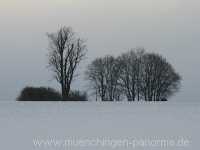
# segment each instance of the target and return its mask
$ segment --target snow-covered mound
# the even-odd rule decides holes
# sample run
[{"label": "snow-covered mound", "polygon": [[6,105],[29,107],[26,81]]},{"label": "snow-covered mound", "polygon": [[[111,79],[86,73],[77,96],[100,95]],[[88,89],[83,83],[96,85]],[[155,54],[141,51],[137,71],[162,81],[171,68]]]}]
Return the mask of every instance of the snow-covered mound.
[{"label": "snow-covered mound", "polygon": [[0,102],[0,149],[5,150],[60,150],[64,149],[87,150],[102,150],[117,149],[121,150],[138,149],[152,150],[157,149],[177,150],[181,149],[190,150],[195,150],[199,149],[200,119],[200,104],[180,103],[172,103],[168,102],[160,103],[107,103],[85,102],[12,102]]}]

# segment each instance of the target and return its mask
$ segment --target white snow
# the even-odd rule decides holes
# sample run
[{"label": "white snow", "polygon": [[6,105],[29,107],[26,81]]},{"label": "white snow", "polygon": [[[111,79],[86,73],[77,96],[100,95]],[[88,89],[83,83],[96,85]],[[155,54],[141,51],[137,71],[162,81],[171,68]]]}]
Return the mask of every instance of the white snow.
[{"label": "white snow", "polygon": [[[89,150],[104,150],[117,149],[122,150],[137,149],[154,150],[154,149],[177,150],[181,149],[188,150],[196,150],[199,148],[200,120],[200,104],[196,103],[173,103],[169,102],[159,103],[108,103],[86,102],[0,102],[0,149],[5,150],[60,150],[64,149]],[[155,139],[158,141],[165,140],[165,142],[174,141],[175,143],[179,141],[179,145],[168,145],[164,149],[163,145],[153,145]],[[44,143],[39,146],[34,143],[36,141],[42,142],[52,140],[62,143],[57,145],[51,143],[45,145]],[[70,145],[72,146],[62,144],[68,140],[75,142],[83,142],[82,144]],[[88,145],[92,140],[97,143],[98,139],[99,145]],[[106,145],[100,144],[104,139],[111,143]],[[130,142],[129,145],[125,145],[118,143],[122,141]],[[150,141],[152,145],[147,144],[142,146],[142,142],[146,142]],[[135,142],[136,145],[132,144]]]}]

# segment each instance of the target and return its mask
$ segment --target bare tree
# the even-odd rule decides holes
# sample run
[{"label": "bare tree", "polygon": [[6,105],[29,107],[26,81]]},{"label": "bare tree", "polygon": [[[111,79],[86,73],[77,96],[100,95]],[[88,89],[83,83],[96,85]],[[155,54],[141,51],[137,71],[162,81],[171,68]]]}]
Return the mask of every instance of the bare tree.
[{"label": "bare tree", "polygon": [[102,58],[96,58],[88,67],[86,73],[87,79],[90,81],[91,85],[93,91],[95,92],[97,98],[99,96],[103,102],[104,100],[105,102],[106,90],[106,83],[105,76],[104,63]]},{"label": "bare tree", "polygon": [[142,99],[146,100],[147,101],[154,101],[159,100],[166,99],[174,93],[179,89],[180,85],[181,78],[179,74],[175,72],[174,68],[166,61],[166,59],[161,56],[157,54],[151,53],[145,53],[145,51],[142,47],[138,49],[132,50],[126,53],[122,54],[119,58],[120,63],[122,66],[120,74],[120,85],[122,90],[126,96],[129,102],[130,101],[135,101],[136,97],[138,101]]},{"label": "bare tree", "polygon": [[97,95],[98,96],[100,96],[101,100],[104,101],[118,101],[120,98],[121,93],[119,91],[118,82],[120,71],[120,67],[116,60],[113,56],[104,56],[106,57],[96,59],[89,65],[87,70],[86,73],[87,78],[89,79],[93,89]]},{"label": "bare tree", "polygon": [[166,61],[166,59],[161,56],[157,54],[152,53],[148,53],[143,56],[142,79],[141,82],[142,83],[142,87],[141,92],[142,93],[145,100],[148,101],[155,101],[159,100],[166,99],[176,92],[179,89],[180,85],[181,78],[179,74],[175,72],[174,68]]},{"label": "bare tree", "polygon": [[104,57],[105,66],[104,64],[105,69],[105,73],[107,89],[106,93],[107,95],[107,99],[111,101],[119,101],[120,99],[120,94],[121,96],[120,90],[121,90],[119,86],[119,79],[120,75],[121,65],[113,56],[108,56]]},{"label": "bare tree", "polygon": [[136,97],[137,97],[138,102],[140,99],[140,92],[141,84],[140,86],[141,81],[140,77],[141,71],[140,73],[141,67],[141,60],[144,53],[144,49],[142,48],[136,48],[138,49],[133,49],[130,51],[126,53],[123,53],[118,59],[121,65],[122,65],[120,75],[120,83],[122,90],[126,96],[129,102],[130,101],[135,101]]},{"label": "bare tree", "polygon": [[50,33],[47,34],[49,41],[49,66],[52,70],[54,73],[54,78],[60,83],[61,87],[62,97],[66,97],[67,98],[71,89],[71,84],[74,78],[77,67],[83,59],[86,54],[86,46],[84,40],[76,36],[76,35],[70,27],[62,27],[55,33]]}]

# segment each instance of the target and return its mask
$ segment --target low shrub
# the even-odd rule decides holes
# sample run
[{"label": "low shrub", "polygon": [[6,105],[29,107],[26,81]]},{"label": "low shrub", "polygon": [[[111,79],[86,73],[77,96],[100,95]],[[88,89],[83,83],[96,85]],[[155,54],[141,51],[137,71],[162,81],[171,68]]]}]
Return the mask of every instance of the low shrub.
[{"label": "low shrub", "polygon": [[19,101],[61,101],[62,99],[61,95],[60,94],[60,93],[53,89],[48,87],[47,88],[45,87],[25,87],[21,92],[18,98],[16,99]]}]

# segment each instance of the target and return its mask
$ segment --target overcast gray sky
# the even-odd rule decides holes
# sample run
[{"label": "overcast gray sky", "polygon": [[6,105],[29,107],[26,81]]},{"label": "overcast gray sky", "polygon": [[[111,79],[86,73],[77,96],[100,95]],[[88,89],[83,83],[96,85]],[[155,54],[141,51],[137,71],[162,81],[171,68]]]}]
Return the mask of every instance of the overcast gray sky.
[{"label": "overcast gray sky", "polygon": [[[63,25],[70,26],[81,36],[87,40],[88,50],[88,59],[84,62],[86,64],[96,57],[108,54],[112,54],[116,55],[131,48],[138,47],[143,47],[150,51],[158,52],[167,58],[168,60],[183,77],[182,88],[180,92],[173,97],[174,100],[181,101],[198,101],[200,90],[200,82],[199,78],[200,74],[199,68],[200,64],[200,1],[196,0],[41,0],[0,0],[0,100],[14,100],[21,89],[27,85],[60,87],[52,80],[51,72],[46,68],[47,62],[47,52],[48,42],[46,36],[46,32],[53,32]],[[86,87],[86,83],[79,80],[74,83],[74,87],[81,89]]]}]

